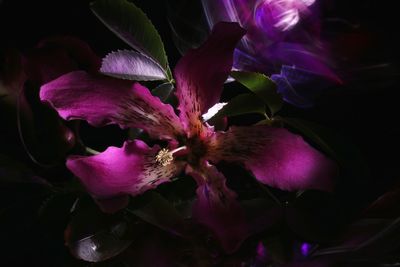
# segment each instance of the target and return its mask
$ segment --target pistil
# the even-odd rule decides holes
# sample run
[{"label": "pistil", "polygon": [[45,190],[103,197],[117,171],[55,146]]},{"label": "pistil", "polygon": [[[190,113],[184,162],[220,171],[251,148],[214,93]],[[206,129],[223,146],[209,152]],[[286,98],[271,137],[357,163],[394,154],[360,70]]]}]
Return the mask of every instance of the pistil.
[{"label": "pistil", "polygon": [[171,151],[169,149],[165,148],[161,149],[157,154],[155,158],[156,162],[161,165],[164,166],[171,164],[174,158],[173,155],[178,152],[186,149],[187,147],[185,146],[181,146],[183,147],[179,147]]}]

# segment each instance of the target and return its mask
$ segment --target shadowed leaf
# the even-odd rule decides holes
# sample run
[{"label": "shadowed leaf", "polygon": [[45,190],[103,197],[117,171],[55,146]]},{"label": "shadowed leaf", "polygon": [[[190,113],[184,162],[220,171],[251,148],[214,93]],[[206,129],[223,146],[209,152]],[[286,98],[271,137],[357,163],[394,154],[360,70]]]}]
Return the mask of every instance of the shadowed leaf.
[{"label": "shadowed leaf", "polygon": [[158,86],[152,90],[152,94],[160,98],[162,102],[167,103],[169,103],[170,98],[173,96],[174,89],[175,89],[173,84],[168,82],[166,83],[164,83]]},{"label": "shadowed leaf", "polygon": [[128,44],[139,52],[150,57],[160,64],[160,65],[167,73],[168,69],[168,63],[163,43],[160,36],[152,23],[143,11],[132,3],[125,0],[99,0],[91,3],[91,9],[94,13],[107,27]]},{"label": "shadowed leaf", "polygon": [[181,236],[185,235],[185,224],[183,218],[173,206],[164,198],[159,194],[154,192],[150,192],[143,197],[147,198],[144,205],[142,205],[139,207],[130,207],[126,209],[130,212],[135,215],[144,221],[156,226],[170,233]]},{"label": "shadowed leaf", "polygon": [[235,116],[239,115],[255,113],[264,114],[265,112],[265,104],[257,97],[253,94],[242,94],[237,96],[232,99],[221,109],[212,118],[216,118],[226,116]]},{"label": "shadowed leaf", "polygon": [[263,74],[257,73],[236,71],[232,71],[231,75],[236,81],[240,83],[246,87],[258,96],[268,107],[272,114],[274,114],[280,110],[283,104],[283,100],[281,95],[277,91],[275,83],[269,78]]},{"label": "shadowed leaf", "polygon": [[117,215],[110,215],[102,213],[94,203],[88,199],[80,199],[76,209],[74,210],[72,219],[65,232],[65,240],[66,244],[70,250],[71,254],[80,259],[90,262],[98,262],[106,260],[118,255],[126,249],[132,242],[131,238],[127,238],[128,228],[128,222],[124,219]]}]

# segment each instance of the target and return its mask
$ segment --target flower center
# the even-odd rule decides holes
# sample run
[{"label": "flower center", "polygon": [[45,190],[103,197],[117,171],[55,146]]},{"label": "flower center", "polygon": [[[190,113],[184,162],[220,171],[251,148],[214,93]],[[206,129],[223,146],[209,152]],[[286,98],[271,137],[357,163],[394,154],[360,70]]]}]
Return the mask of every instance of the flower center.
[{"label": "flower center", "polygon": [[197,136],[190,139],[188,139],[186,143],[189,148],[190,152],[187,156],[187,161],[190,165],[195,166],[199,164],[201,159],[206,155],[207,149],[207,145],[202,139]]},{"label": "flower center", "polygon": [[155,159],[157,163],[163,166],[166,166],[172,163],[173,159],[174,159],[173,154],[179,151],[186,149],[186,146],[182,146],[171,151],[168,149],[164,148],[159,151],[156,156]]}]

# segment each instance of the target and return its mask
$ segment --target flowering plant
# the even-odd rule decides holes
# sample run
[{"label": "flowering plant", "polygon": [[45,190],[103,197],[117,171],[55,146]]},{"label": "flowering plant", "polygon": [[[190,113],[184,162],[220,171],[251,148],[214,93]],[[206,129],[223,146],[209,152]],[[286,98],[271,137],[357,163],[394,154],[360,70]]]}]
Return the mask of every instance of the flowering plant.
[{"label": "flowering plant", "polygon": [[[396,188],[368,206],[366,213],[354,215],[350,212],[359,202],[351,203],[353,190],[368,179],[368,173],[355,147],[335,131],[293,116],[307,117],[303,110],[292,107],[285,102],[300,107],[312,107],[315,94],[322,94],[327,86],[338,86],[340,82],[327,46],[322,41],[317,1],[299,0],[270,0],[250,1],[232,0],[200,1],[210,32],[202,43],[186,51],[182,57],[167,56],[160,34],[144,12],[129,0],[95,0],[90,6],[96,25],[103,30],[103,24],[123,41],[112,45],[106,44],[102,61],[84,42],[72,37],[48,37],[30,52],[6,52],[0,59],[12,68],[0,69],[1,101],[5,100],[17,114],[17,132],[31,165],[18,163],[19,151],[13,151],[13,156],[0,154],[0,186],[5,185],[5,204],[14,198],[25,206],[25,214],[34,214],[34,227],[30,227],[25,236],[51,244],[46,250],[57,251],[50,265],[80,265],[90,262],[97,266],[302,266],[331,266],[345,262],[367,262],[376,256],[384,263],[398,251],[397,247],[389,248],[381,243],[395,243],[397,221],[393,201],[399,193]],[[10,247],[18,247],[13,236],[13,231],[4,234]],[[26,261],[11,254],[11,262],[18,264]],[[49,139],[39,135],[51,131]],[[36,260],[38,247],[31,257]],[[387,209],[390,214],[381,214],[382,209]],[[110,47],[121,49],[110,53]],[[46,131],[40,131],[39,125],[45,126]],[[5,207],[6,213],[14,209]],[[169,61],[177,63],[170,67]]]}]

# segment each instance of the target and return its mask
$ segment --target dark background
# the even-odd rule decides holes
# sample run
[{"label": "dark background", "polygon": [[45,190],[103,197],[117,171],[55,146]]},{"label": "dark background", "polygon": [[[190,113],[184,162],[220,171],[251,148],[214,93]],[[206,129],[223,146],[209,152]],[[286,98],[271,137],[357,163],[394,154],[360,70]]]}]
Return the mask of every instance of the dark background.
[{"label": "dark background", "polygon": [[[358,1],[339,0],[325,2],[324,18],[338,18],[346,20],[356,27],[352,33],[347,28],[336,27],[333,32],[342,32],[352,38],[351,46],[341,46],[342,52],[351,56],[354,69],[344,65],[342,70],[347,79],[344,86],[326,94],[320,98],[315,108],[304,110],[288,107],[283,110],[283,114],[306,119],[323,125],[345,136],[351,144],[358,148],[369,171],[369,175],[362,182],[343,181],[342,187],[348,187],[345,191],[346,196],[344,202],[358,209],[398,183],[400,170],[400,139],[398,102],[399,80],[399,52],[400,44],[397,39],[398,31],[398,13],[395,1],[362,0]],[[42,38],[54,35],[73,35],[87,42],[100,57],[111,51],[128,47],[103,25],[89,10],[89,0],[59,1],[35,1],[3,0],[0,4],[0,47],[13,47],[22,52],[30,51]],[[158,0],[136,0],[135,3],[145,11],[158,29],[164,41],[170,64],[173,68],[180,56],[174,45],[166,16],[166,2]],[[122,139],[118,129],[110,127],[98,131],[91,142],[100,149],[110,143],[120,144]],[[30,240],[19,245],[25,249],[29,246],[40,245]],[[7,145],[20,149],[19,141],[13,140]],[[368,68],[386,63],[386,68]],[[350,72],[356,68],[365,67],[362,71]],[[45,249],[42,250],[43,257],[46,257]],[[8,131],[3,125],[1,131]]]},{"label": "dark background", "polygon": [[[399,42],[396,37],[398,31],[397,10],[393,1],[352,1],[339,0],[324,2],[323,18],[330,19],[345,20],[356,28],[351,32],[348,28],[340,26],[330,28],[332,37],[336,34],[351,41],[339,47],[338,55],[345,54],[352,57],[349,62],[355,66],[347,69],[347,65],[341,70],[348,80],[343,87],[325,94],[313,109],[303,110],[288,107],[282,112],[295,117],[305,118],[342,132],[360,149],[371,171],[371,188],[383,190],[398,178],[399,168],[397,153],[400,149],[399,130],[397,124],[399,114],[397,93],[399,89],[398,76]],[[23,52],[31,49],[43,38],[54,35],[72,35],[86,41],[100,57],[113,50],[129,47],[98,21],[88,8],[90,1],[84,0],[76,1],[34,1],[4,0],[0,7],[0,29],[2,46],[14,47]],[[145,11],[158,29],[164,41],[171,67],[175,65],[180,56],[172,41],[172,37],[166,16],[167,4],[163,1],[140,0],[134,2]],[[98,142],[107,144],[108,139],[97,134],[94,138]],[[388,68],[367,69],[380,64],[387,64]],[[351,72],[357,68],[365,68],[365,71]],[[112,134],[114,130],[106,130],[105,135]],[[363,190],[359,189],[355,194],[360,194]],[[177,12],[183,12],[178,9],[173,10]]]}]

